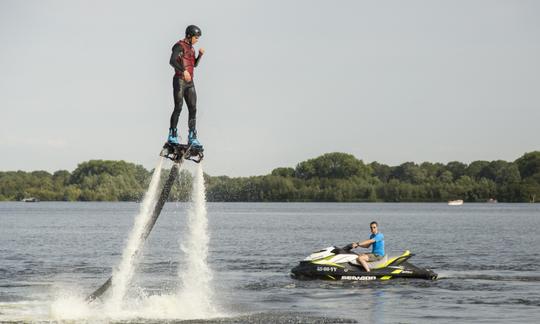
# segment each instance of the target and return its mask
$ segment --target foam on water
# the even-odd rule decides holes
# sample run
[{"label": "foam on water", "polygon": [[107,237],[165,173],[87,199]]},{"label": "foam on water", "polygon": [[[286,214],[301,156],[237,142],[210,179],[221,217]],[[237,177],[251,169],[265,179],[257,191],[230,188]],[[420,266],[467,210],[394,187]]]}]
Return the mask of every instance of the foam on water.
[{"label": "foam on water", "polygon": [[11,322],[31,322],[37,319],[45,318],[47,317],[48,305],[46,302],[37,300],[32,300],[28,301],[8,302],[0,302],[0,323]]},{"label": "foam on water", "polygon": [[87,319],[93,316],[95,309],[86,301],[84,296],[77,293],[78,289],[71,290],[65,289],[58,291],[56,297],[50,306],[50,317],[55,320],[68,320]]}]

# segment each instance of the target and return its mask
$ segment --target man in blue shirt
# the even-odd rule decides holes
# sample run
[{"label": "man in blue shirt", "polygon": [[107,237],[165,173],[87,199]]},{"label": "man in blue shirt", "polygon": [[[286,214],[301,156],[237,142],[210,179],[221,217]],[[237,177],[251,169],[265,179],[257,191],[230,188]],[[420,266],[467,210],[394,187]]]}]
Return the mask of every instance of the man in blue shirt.
[{"label": "man in blue shirt", "polygon": [[352,242],[352,249],[359,247],[368,248],[372,245],[372,252],[365,254],[360,254],[357,259],[360,264],[365,268],[366,272],[371,272],[367,262],[371,262],[379,260],[383,258],[385,254],[384,249],[384,235],[378,231],[378,222],[374,221],[370,223],[371,234],[369,239],[361,242]]}]

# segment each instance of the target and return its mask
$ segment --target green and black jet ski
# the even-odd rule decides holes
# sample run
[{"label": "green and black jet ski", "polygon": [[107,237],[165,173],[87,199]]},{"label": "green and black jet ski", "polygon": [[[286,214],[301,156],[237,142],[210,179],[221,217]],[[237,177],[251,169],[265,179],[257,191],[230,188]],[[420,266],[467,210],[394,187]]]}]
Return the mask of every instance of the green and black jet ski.
[{"label": "green and black jet ski", "polygon": [[418,267],[408,262],[408,259],[413,256],[408,250],[400,255],[390,256],[385,256],[380,260],[368,263],[370,267],[370,272],[365,271],[364,267],[356,261],[358,254],[352,251],[352,245],[341,248],[335,247],[330,247],[314,252],[302,261],[295,267],[291,271],[291,277],[299,279],[351,280],[356,281],[379,280],[388,280],[394,278],[411,278],[428,279],[433,280],[437,278],[437,274],[431,270]]}]

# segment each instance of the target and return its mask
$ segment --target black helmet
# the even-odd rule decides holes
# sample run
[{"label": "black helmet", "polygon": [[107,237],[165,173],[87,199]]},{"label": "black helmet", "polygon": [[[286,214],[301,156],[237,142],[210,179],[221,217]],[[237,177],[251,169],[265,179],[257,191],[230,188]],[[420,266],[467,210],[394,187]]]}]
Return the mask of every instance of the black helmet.
[{"label": "black helmet", "polygon": [[190,37],[196,36],[200,37],[202,34],[201,29],[198,27],[194,25],[189,25],[186,29],[186,30],[185,34],[187,38],[192,38]]}]

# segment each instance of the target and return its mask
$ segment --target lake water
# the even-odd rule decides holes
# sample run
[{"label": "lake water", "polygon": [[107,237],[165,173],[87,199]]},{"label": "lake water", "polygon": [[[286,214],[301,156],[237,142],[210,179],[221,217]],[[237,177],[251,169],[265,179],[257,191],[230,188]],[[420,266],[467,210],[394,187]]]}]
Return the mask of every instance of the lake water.
[{"label": "lake water", "polygon": [[[255,203],[209,203],[208,210],[210,243],[209,258],[212,277],[213,302],[217,311],[201,318],[210,322],[230,323],[245,322],[322,323],[345,322],[405,323],[442,322],[506,323],[510,322],[533,323],[540,320],[540,204],[465,204],[461,207],[442,204],[411,204]],[[78,203],[56,202],[28,203],[8,202],[0,204],[0,321],[45,321],[72,318],[80,322],[119,321],[153,322],[164,318],[181,321],[193,318],[186,306],[156,297],[172,295],[178,288],[179,276],[186,264],[180,245],[186,232],[186,204],[168,203],[149,238],[130,295],[137,310],[118,316],[97,315],[77,302],[104,282],[118,263],[138,208],[137,203]],[[436,281],[398,279],[381,282],[298,281],[290,278],[289,270],[314,250],[334,245],[342,245],[368,238],[371,220],[377,220],[384,235],[387,252],[401,252],[407,249],[416,254],[410,261],[414,264],[432,269],[440,275]],[[175,316],[160,316],[160,310],[176,309]],[[153,304],[147,310],[143,304],[151,299]]]}]

